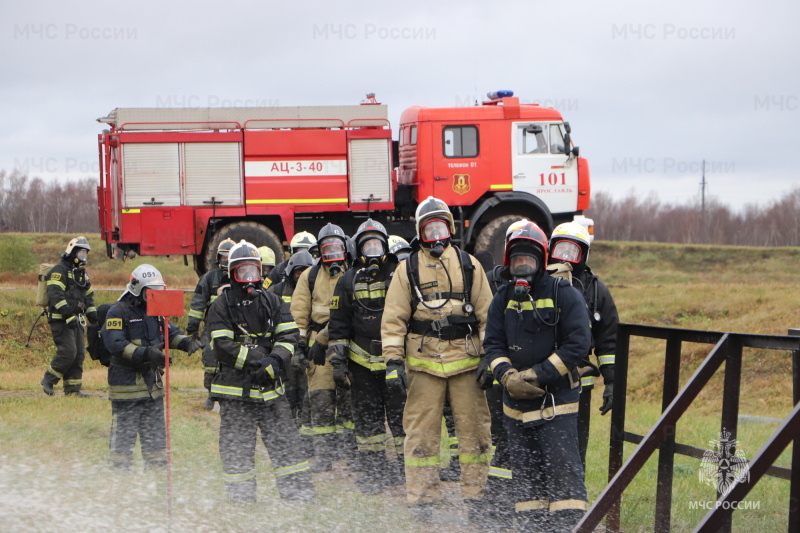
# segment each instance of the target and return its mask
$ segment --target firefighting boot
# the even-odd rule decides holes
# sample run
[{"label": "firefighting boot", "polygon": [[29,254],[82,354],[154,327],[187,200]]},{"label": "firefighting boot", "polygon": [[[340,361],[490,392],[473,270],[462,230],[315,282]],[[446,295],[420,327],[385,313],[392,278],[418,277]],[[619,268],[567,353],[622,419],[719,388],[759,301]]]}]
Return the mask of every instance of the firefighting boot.
[{"label": "firefighting boot", "polygon": [[43,391],[46,395],[51,396],[55,395],[54,387],[54,383],[48,380],[46,374],[40,382]]},{"label": "firefighting boot", "polygon": [[404,461],[402,457],[397,459],[389,460],[386,469],[386,473],[383,480],[385,486],[390,487],[402,485],[405,483]]},{"label": "firefighting boot", "polygon": [[70,392],[65,391],[65,396],[75,397],[82,398],[87,398],[91,397],[91,395],[83,392],[81,390],[78,390],[74,391],[68,391]]},{"label": "firefighting boot", "polygon": [[204,402],[203,409],[208,411],[212,411],[214,407],[215,400],[209,396],[209,397],[206,398]]},{"label": "firefighting boot", "polygon": [[452,482],[460,480],[461,473],[460,464],[457,457],[451,457],[450,463],[447,467],[440,470],[439,473],[440,481],[445,482]]},{"label": "firefighting boot", "polygon": [[387,472],[382,467],[386,466],[385,456],[383,452],[373,451],[366,451],[364,452],[359,452],[361,467],[362,465],[361,476],[355,481],[359,486],[360,491],[364,494],[375,495],[383,492],[384,488],[383,476]]},{"label": "firefighting boot", "polygon": [[329,472],[332,468],[332,464],[336,458],[336,450],[337,438],[336,434],[328,434],[326,435],[317,435],[313,437],[314,448],[316,459],[316,464],[310,468],[312,473]]}]

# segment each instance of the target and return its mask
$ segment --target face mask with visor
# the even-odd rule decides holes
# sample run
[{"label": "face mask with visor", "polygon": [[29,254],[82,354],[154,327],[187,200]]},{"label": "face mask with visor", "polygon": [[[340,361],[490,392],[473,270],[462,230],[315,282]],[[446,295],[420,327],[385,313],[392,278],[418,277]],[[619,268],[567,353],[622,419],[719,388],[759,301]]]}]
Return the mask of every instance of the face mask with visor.
[{"label": "face mask with visor", "polygon": [[580,264],[582,257],[582,250],[576,243],[566,240],[561,240],[556,243],[552,250],[551,257],[553,260],[569,262],[569,263]]},{"label": "face mask with visor", "polygon": [[244,284],[253,283],[257,282],[261,280],[261,270],[258,264],[252,263],[245,263],[236,266],[233,271],[233,278],[236,282]]}]

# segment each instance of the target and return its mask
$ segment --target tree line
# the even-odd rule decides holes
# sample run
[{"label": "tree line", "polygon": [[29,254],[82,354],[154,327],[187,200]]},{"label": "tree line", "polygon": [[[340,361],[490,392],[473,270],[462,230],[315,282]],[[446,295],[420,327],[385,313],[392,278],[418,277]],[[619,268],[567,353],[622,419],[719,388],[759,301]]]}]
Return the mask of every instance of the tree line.
[{"label": "tree line", "polygon": [[96,179],[88,178],[77,180],[47,180],[37,177],[31,179],[25,174],[15,171],[9,174],[0,170],[0,232],[67,233],[99,233],[99,225],[96,188],[98,184]]},{"label": "tree line", "polygon": [[[800,246],[800,185],[764,207],[751,203],[737,213],[711,196],[703,206],[698,202],[683,205],[662,204],[655,195],[642,196],[631,192],[626,197],[616,200],[607,192],[594,193],[590,207],[585,214],[595,221],[595,232],[597,240],[666,242],[688,244],[716,244],[762,246]],[[24,173],[0,171],[0,232],[98,233],[99,229],[96,186],[98,182],[92,178],[64,181],[30,178]]]},{"label": "tree line", "polygon": [[595,236],[598,240],[663,242],[687,244],[712,244],[774,247],[779,246],[800,246],[800,186],[796,186],[788,193],[764,206],[750,203],[737,213],[711,196],[702,206],[699,202],[684,205],[662,204],[653,194],[643,197],[631,192],[624,198],[615,201],[608,193],[600,192],[593,195],[590,208],[585,214],[595,221]]}]

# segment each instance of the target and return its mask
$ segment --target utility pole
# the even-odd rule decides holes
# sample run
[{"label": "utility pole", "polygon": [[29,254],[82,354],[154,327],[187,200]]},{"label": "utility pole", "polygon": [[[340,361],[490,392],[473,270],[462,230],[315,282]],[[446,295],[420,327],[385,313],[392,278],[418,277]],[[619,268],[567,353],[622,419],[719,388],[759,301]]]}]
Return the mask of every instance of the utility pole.
[{"label": "utility pole", "polygon": [[701,238],[703,243],[707,243],[707,238],[706,231],[707,227],[706,220],[705,194],[707,183],[705,177],[705,160],[702,160],[702,166],[701,189],[701,222],[702,226],[701,233]]}]

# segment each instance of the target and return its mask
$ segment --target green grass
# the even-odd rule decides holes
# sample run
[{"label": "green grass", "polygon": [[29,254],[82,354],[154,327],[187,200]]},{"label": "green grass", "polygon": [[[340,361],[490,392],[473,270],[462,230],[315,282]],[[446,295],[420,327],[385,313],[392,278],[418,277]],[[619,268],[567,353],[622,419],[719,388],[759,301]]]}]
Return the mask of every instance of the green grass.
[{"label": "green grass", "polygon": [[[40,321],[28,349],[23,345],[38,310],[33,304],[37,264],[56,261],[71,235],[0,235],[0,261],[7,261],[8,249],[22,259],[0,270],[0,502],[5,530],[38,530],[56,523],[62,531],[165,530],[164,476],[139,472],[128,475],[113,474],[106,467],[110,405],[104,398],[106,369],[87,359],[84,386],[99,398],[85,400],[43,397],[37,383],[54,350],[48,327]],[[784,335],[789,328],[800,328],[800,291],[795,290],[800,272],[800,248],[764,248],[596,242],[589,263],[612,290],[623,322],[716,331]],[[318,509],[287,508],[271,498],[257,508],[232,509],[225,503],[217,444],[218,414],[202,411],[202,377],[199,358],[176,355],[172,370],[174,475],[173,531],[255,531],[270,527],[293,531],[431,531],[413,526],[400,490],[378,497],[361,496],[344,472],[314,478],[321,495]],[[791,362],[788,353],[745,349],[740,414],[782,419],[791,409]],[[631,344],[626,429],[643,435],[660,414],[663,375],[664,341],[635,338]],[[93,248],[88,267],[95,288],[122,289],[132,268],[147,261],[159,268],[171,288],[193,289],[198,278],[180,257],[138,258],[124,263],[104,258],[104,243],[89,235]],[[789,482],[764,477],[747,497],[761,508],[734,512],[734,531],[786,531]],[[671,531],[691,531],[706,511],[691,508],[692,502],[714,500],[713,490],[698,481],[700,460],[676,455]],[[722,368],[678,424],[677,441],[706,449],[710,440],[718,438],[722,387]],[[625,492],[622,506],[623,528],[626,532],[651,531],[654,513],[657,453]],[[607,483],[609,417],[594,416],[586,476],[590,499],[596,499]],[[752,458],[777,424],[741,421],[738,438],[748,458]],[[712,347],[687,343],[682,352],[681,381],[685,383]],[[258,475],[260,496],[274,496],[267,455],[259,444]],[[120,293],[97,290],[98,304],[116,299]],[[474,531],[466,526],[437,527],[437,531]],[[602,385],[594,392],[595,413],[601,397]],[[60,513],[73,509],[73,520],[63,520]],[[789,466],[787,449],[779,463]],[[73,504],[74,492],[80,492],[79,505]],[[626,444],[626,458],[635,449]],[[7,291],[2,287],[28,287]]]}]

